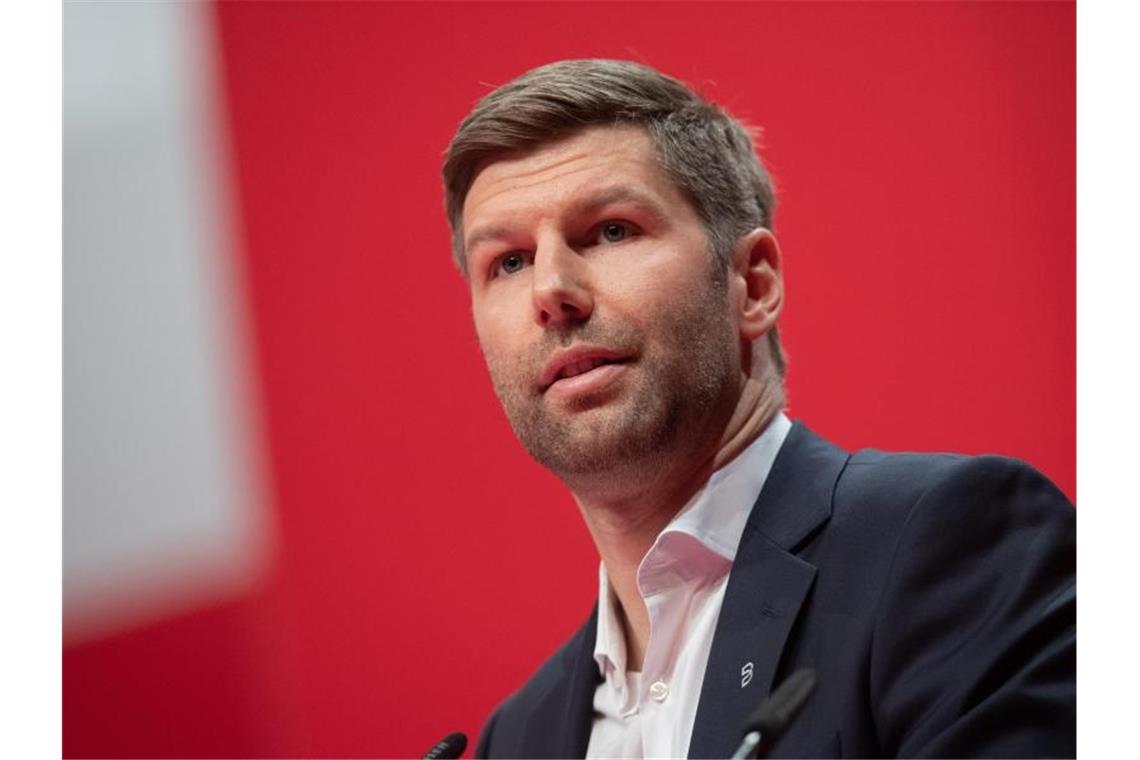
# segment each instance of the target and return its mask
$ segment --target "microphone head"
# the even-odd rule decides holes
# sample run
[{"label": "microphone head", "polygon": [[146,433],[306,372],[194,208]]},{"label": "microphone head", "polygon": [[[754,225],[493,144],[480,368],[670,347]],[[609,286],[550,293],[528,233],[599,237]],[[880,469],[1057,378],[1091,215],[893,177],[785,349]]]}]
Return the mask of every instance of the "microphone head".
[{"label": "microphone head", "polygon": [[751,714],[744,727],[743,735],[757,730],[769,742],[781,735],[803,706],[814,689],[817,681],[815,671],[809,667],[797,671],[780,684],[764,702]]},{"label": "microphone head", "polygon": [[450,734],[441,740],[428,751],[423,760],[452,760],[460,758],[467,745],[467,735],[461,732],[456,732]]}]

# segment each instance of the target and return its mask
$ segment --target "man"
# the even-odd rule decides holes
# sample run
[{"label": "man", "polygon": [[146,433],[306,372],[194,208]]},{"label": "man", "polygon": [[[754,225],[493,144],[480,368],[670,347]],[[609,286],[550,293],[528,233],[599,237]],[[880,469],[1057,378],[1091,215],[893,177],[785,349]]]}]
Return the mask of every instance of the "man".
[{"label": "man", "polygon": [[601,556],[598,607],[580,630],[489,718],[476,753],[485,757],[728,757],[739,742],[745,717],[785,676],[803,666],[816,669],[820,688],[772,751],[777,756],[1038,756],[1075,754],[1075,511],[1055,487],[1024,464],[1002,458],[843,452],[782,414],[784,361],[776,327],[783,303],[780,251],[771,229],[775,194],[742,125],[682,84],[642,65],[613,61],[566,61],[538,68],[487,95],[461,125],[447,153],[444,174],[456,261],[469,281],[476,329],[498,397],[521,443],[570,488]]}]

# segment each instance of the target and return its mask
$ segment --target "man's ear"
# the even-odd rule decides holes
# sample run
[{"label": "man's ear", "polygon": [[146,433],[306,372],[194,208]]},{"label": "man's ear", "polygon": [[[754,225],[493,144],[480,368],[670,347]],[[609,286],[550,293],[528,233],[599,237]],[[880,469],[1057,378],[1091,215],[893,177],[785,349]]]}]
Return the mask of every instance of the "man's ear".
[{"label": "man's ear", "polygon": [[735,288],[739,293],[737,316],[740,321],[740,337],[746,341],[751,341],[765,334],[775,326],[782,309],[784,291],[781,266],[781,254],[775,237],[768,229],[758,228],[740,238],[734,246],[731,265]]}]

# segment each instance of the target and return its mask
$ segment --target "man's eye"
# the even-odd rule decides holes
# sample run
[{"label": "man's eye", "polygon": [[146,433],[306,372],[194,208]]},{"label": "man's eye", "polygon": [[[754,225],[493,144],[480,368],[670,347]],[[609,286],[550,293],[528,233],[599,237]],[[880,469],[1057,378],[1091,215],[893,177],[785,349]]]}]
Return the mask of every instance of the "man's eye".
[{"label": "man's eye", "polygon": [[617,222],[607,222],[600,227],[600,237],[602,241],[610,243],[617,243],[623,241],[630,235],[631,231],[629,225]]},{"label": "man's eye", "polygon": [[513,274],[525,267],[526,261],[523,255],[518,253],[512,253],[504,256],[500,259],[498,268],[501,273],[506,274]]}]

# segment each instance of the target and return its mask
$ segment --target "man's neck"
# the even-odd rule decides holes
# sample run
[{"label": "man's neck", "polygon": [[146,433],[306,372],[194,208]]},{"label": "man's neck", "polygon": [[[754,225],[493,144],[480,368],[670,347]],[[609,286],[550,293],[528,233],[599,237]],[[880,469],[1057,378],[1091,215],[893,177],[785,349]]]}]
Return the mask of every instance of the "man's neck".
[{"label": "man's neck", "polygon": [[629,473],[619,481],[609,481],[606,487],[574,490],[574,495],[606,569],[607,576],[619,604],[619,616],[625,629],[629,670],[640,670],[649,636],[649,616],[637,585],[637,569],[660,533],[716,471],[735,458],[760,436],[782,407],[782,394],[763,384],[747,383],[733,413],[716,438],[707,443],[679,446],[641,472]]}]

